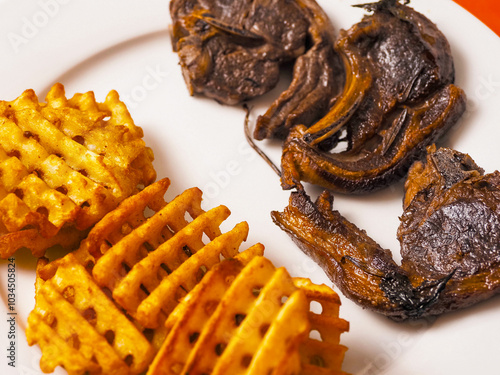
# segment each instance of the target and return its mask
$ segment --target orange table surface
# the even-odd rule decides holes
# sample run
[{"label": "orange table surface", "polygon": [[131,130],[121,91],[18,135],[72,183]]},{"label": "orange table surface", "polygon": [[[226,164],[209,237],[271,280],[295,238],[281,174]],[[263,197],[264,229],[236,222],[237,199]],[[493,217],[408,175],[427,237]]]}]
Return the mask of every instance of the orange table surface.
[{"label": "orange table surface", "polygon": [[477,18],[480,20],[493,31],[500,36],[500,0],[453,0],[467,10]]}]

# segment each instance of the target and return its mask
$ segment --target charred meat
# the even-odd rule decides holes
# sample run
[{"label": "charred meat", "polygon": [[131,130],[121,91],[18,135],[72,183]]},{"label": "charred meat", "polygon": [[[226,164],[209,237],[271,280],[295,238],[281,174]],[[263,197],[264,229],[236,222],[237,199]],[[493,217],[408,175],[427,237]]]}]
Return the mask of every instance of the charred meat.
[{"label": "charred meat", "polygon": [[344,71],[340,57],[334,49],[334,30],[327,16],[314,0],[296,0],[308,21],[308,36],[310,45],[304,54],[298,57],[294,65],[292,81],[288,89],[284,91],[262,116],[258,117],[253,137],[258,140],[269,138],[285,139],[291,128],[301,123],[307,127],[315,123],[325,115],[336,97],[340,94],[344,83]]},{"label": "charred meat", "polygon": [[292,193],[288,207],[282,212],[272,212],[273,221],[292,238],[302,250],[316,261],[346,296],[362,306],[398,320],[439,315],[445,312],[464,308],[489,298],[500,292],[500,172],[485,174],[469,156],[450,149],[429,147],[426,162],[416,162],[411,168],[405,186],[404,211],[398,231],[398,238],[401,244],[402,266],[394,262],[391,252],[382,248],[363,231],[347,220],[337,211],[332,210],[333,197],[326,190],[314,204],[302,189]]},{"label": "charred meat", "polygon": [[411,8],[394,0],[382,0],[377,3],[363,6],[374,12],[348,30],[342,30],[334,47],[343,59],[346,72],[346,81],[342,92],[325,116],[311,126],[299,125],[291,131],[284,145],[282,160],[282,185],[286,190],[300,185],[301,181],[309,182],[337,192],[352,193],[365,193],[381,188],[405,175],[412,162],[425,154],[425,148],[437,140],[458,121],[465,109],[466,100],[464,92],[454,84],[454,66],[450,47],[445,37],[431,21]]},{"label": "charred meat", "polygon": [[[202,94],[227,104],[235,104],[263,94],[274,88],[279,79],[280,65],[285,62],[291,61],[304,54],[309,47],[309,40],[327,38],[332,51],[333,38],[330,23],[314,0],[230,0],[171,0],[170,11],[173,22],[172,29],[172,42],[174,50],[178,52],[184,78],[191,94]],[[317,51],[307,54],[323,58],[325,52]],[[316,17],[320,17],[321,25],[315,27]],[[323,35],[310,35],[316,31]],[[313,63],[307,61],[302,63],[306,65]]]}]

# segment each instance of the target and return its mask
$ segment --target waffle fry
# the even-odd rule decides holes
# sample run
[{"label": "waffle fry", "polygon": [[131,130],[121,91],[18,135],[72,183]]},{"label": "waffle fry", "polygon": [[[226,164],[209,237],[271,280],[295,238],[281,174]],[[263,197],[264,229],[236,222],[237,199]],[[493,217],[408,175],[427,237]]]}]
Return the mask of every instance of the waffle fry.
[{"label": "waffle fry", "polygon": [[[216,333],[207,332],[202,336],[210,338],[209,341],[201,339],[196,348],[198,352],[190,357],[186,367],[190,373],[200,374],[209,369],[214,374],[272,373],[285,355],[290,363],[295,362],[292,370],[296,371],[300,369],[300,362],[298,357],[292,355],[298,352],[298,345],[307,331],[307,302],[302,294],[291,296],[295,291],[292,280],[283,268],[276,270],[269,260],[262,258],[256,258],[240,276],[228,291],[227,300],[221,302],[220,314],[222,322],[216,325]],[[288,327],[288,332],[276,341],[276,331],[283,333],[281,321],[277,317],[282,307],[282,298],[288,298],[283,314],[291,307],[295,311],[294,324]],[[234,306],[239,315],[246,316],[229,339],[220,334],[226,334],[228,328],[234,325],[234,312],[228,308]],[[224,348],[222,353],[215,352],[214,363],[205,363],[205,352],[214,347],[213,343]]]},{"label": "waffle fry", "polygon": [[[39,344],[42,350],[41,369],[49,373],[61,365],[71,374],[137,374],[146,370],[166,336],[165,320],[186,294],[198,284],[207,270],[218,265],[222,259],[235,257],[244,263],[263,252],[263,245],[257,244],[239,253],[240,244],[247,238],[248,226],[244,221],[225,233],[221,233],[219,226],[229,215],[229,209],[221,206],[207,212],[201,209],[201,191],[195,188],[187,190],[168,203],[162,198],[169,185],[169,179],[162,179],[122,202],[116,209],[105,216],[91,231],[78,250],[50,263],[42,257],[37,270],[36,295],[36,306],[29,316],[26,334],[30,345]],[[137,311],[145,301],[149,303],[147,313],[153,312],[154,328],[145,327]],[[153,300],[142,289],[144,284],[158,293]],[[115,267],[115,263],[130,264],[130,269]],[[148,206],[153,212],[146,215]]]},{"label": "waffle fry", "polygon": [[88,230],[83,231],[78,230],[74,227],[63,227],[57,234],[49,238],[43,237],[37,229],[28,229],[0,235],[0,251],[2,256],[12,254],[19,249],[24,247],[30,249],[32,254],[37,258],[41,257],[45,254],[46,250],[53,247],[60,246],[65,249],[69,249],[74,247],[83,240],[88,232]]},{"label": "waffle fry", "polygon": [[[187,311],[190,308],[192,301],[197,299],[204,295],[207,288],[210,292],[206,295],[213,295],[218,289],[220,294],[218,298],[213,299],[213,301],[219,301],[227,288],[226,284],[230,284],[238,274],[242,267],[250,262],[253,258],[264,255],[264,246],[258,243],[243,251],[236,255],[233,259],[229,259],[220,263],[214,267],[212,272],[208,272],[204,277],[202,281],[195,286],[180,302],[168,317],[165,323],[166,331],[170,332],[175,324],[187,315],[192,313]],[[216,285],[218,282],[220,286],[217,290]],[[223,267],[223,270],[218,271],[219,267]]]},{"label": "waffle fry", "polygon": [[[30,345],[38,342],[43,353],[40,365],[43,371],[51,372],[59,365],[65,368],[69,374],[82,374],[86,372],[90,374],[138,374],[146,369],[154,354],[154,349],[139,329],[115,305],[98,286],[72,253],[50,265],[50,270],[43,270],[44,262],[40,263],[37,280],[35,309],[30,313],[26,335]],[[40,274],[53,273],[52,277],[44,281]]]},{"label": "waffle fry", "polygon": [[[340,302],[338,295],[328,287],[315,285],[307,279],[292,278],[284,268],[277,268],[263,256],[264,245],[256,244],[241,252],[240,247],[247,238],[249,228],[246,222],[237,223],[230,231],[222,232],[220,227],[231,212],[223,205],[207,211],[201,208],[202,192],[196,188],[188,189],[167,203],[163,197],[169,185],[169,179],[161,179],[125,200],[93,227],[78,250],[52,262],[41,258],[37,269],[36,304],[28,319],[27,337],[30,345],[39,344],[42,350],[41,369],[47,373],[62,365],[70,374],[136,374],[147,371],[149,375],[174,374],[277,374],[339,375],[346,348],[339,343],[341,334],[348,330],[348,323],[338,317]],[[312,301],[322,304],[322,312],[311,312]],[[308,337],[312,331],[319,331],[320,339]]]},{"label": "waffle fry", "polygon": [[156,179],[156,173],[152,165],[153,153],[144,143],[142,129],[135,125],[126,108],[114,90],[110,92],[103,103],[96,102],[93,93],[77,94],[67,100],[62,84],[55,84],[46,96],[46,103],[41,103],[33,90],[28,90],[11,102],[0,101],[0,213],[0,241],[8,246],[0,248],[0,257],[7,258],[21,247],[28,247],[39,257],[46,250],[38,240],[48,247],[58,243],[68,248],[77,246],[81,238],[72,231],[61,232],[62,228],[72,227],[79,231],[84,231],[93,225],[127,197],[137,192],[140,187],[148,185]]},{"label": "waffle fry", "polygon": [[[93,268],[97,260],[101,258],[107,251],[110,247],[117,243],[148,219],[145,213],[147,207],[151,208],[155,213],[167,204],[163,198],[170,184],[169,178],[163,178],[147,187],[133,197],[125,200],[114,210],[109,213],[95,225],[85,240],[75,254],[86,267]],[[164,240],[164,238],[171,237],[172,233],[168,228],[161,228],[160,232],[155,234],[155,242],[144,246],[152,246]],[[199,209],[201,213],[201,207],[195,207],[191,211],[192,215],[196,215]],[[151,232],[149,236],[151,241],[153,235]],[[201,196],[199,200],[201,203]]]},{"label": "waffle fry", "polygon": [[[226,206],[220,206],[206,212],[201,209],[201,191],[196,188],[188,189],[161,208],[147,220],[143,219],[137,220],[135,224],[128,222],[130,217],[138,217],[137,212],[132,215],[134,204],[141,213],[146,204],[142,196],[154,194],[153,190],[166,182],[162,180],[127,200],[93,229],[78,251],[77,256],[86,267],[91,264],[93,277],[100,286],[112,291],[113,299],[143,326],[154,329],[160,327],[181,299],[196,285],[206,272],[223,258],[230,258],[236,255],[242,242],[247,239],[248,225],[244,222],[236,225],[232,230],[222,234],[218,226],[231,214]],[[126,215],[120,212],[127,211]]]},{"label": "waffle fry", "polygon": [[[308,279],[295,277],[294,284],[303,291],[311,307],[315,303],[320,307],[321,311],[317,312],[309,311],[310,332],[307,339],[302,342],[300,346],[300,351],[302,366],[302,373],[310,375],[319,375],[324,374],[339,375],[344,373],[340,371],[347,347],[340,344],[340,338],[341,334],[349,330],[349,323],[343,319],[339,318],[340,297],[333,290],[325,285],[317,285],[313,283]],[[311,338],[313,332],[319,334],[319,338]]]},{"label": "waffle fry", "polygon": [[[177,307],[165,323],[169,334],[149,369],[148,375],[201,374],[323,374],[342,375],[341,366],[346,348],[339,344],[340,334],[348,330],[348,323],[338,317],[340,301],[337,294],[328,287],[315,285],[306,279],[292,279],[283,267],[276,269],[269,260],[261,256],[256,256],[243,262],[237,258],[233,260],[227,260],[214,267]],[[322,305],[321,313],[310,312],[310,304],[314,300]],[[320,331],[321,340],[309,337],[311,331]]]}]

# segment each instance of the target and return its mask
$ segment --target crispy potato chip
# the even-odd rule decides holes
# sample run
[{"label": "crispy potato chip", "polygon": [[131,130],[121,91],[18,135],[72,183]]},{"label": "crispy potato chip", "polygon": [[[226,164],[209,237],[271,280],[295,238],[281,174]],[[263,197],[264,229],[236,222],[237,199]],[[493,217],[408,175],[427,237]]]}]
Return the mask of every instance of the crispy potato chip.
[{"label": "crispy potato chip", "polygon": [[[222,234],[219,227],[230,213],[226,206],[220,206],[206,212],[201,209],[201,191],[196,188],[186,190],[137,227],[127,226],[126,234],[108,241],[97,232],[106,228],[100,225],[92,230],[82,247],[89,254],[96,254],[95,262],[92,273],[97,282],[111,291],[114,299],[120,305],[143,326],[154,329],[160,327],[166,318],[179,302],[201,279],[206,272],[223,258],[232,258],[238,254],[241,243],[246,240],[248,232],[248,224],[244,222],[237,225],[229,232]],[[124,202],[128,206],[142,201],[142,192]],[[111,215],[115,217],[119,215],[120,207]],[[149,188],[154,189],[155,183]],[[119,220],[113,225],[118,226]],[[143,210],[144,203],[139,208]]]},{"label": "crispy potato chip", "polygon": [[[269,260],[256,254],[244,262],[237,259],[224,261],[212,269],[204,278],[184,299],[171,314],[166,322],[168,335],[148,371],[148,375],[200,374],[343,374],[341,367],[346,348],[339,344],[340,334],[348,330],[348,323],[338,317],[340,301],[336,292],[323,285],[315,285],[307,279],[292,279],[284,268],[275,268]],[[310,311],[313,300],[322,305],[321,313]],[[317,331],[322,335],[320,339],[309,337],[311,331]]]},{"label": "crispy potato chip", "polygon": [[[134,229],[146,221],[148,217],[145,213],[147,207],[151,208],[153,212],[159,211],[167,203],[162,199],[170,184],[169,179],[164,178],[148,186],[131,199],[126,199],[114,210],[109,213],[95,225],[85,240],[75,254],[86,267],[90,266],[93,267],[97,259],[101,258],[104,253],[112,246],[117,243]],[[171,236],[167,228],[162,228],[161,232],[156,234],[156,242],[161,242],[164,236]],[[195,207],[199,212],[202,212],[201,207]],[[194,216],[197,213],[191,210]]]},{"label": "crispy potato chip", "polygon": [[221,263],[213,268],[214,272],[209,272],[195,288],[189,293],[168,318],[166,325],[170,331],[165,342],[149,370],[149,374],[180,374],[184,367],[204,326],[224,296],[229,286],[244,267],[243,262],[233,259]]},{"label": "crispy potato chip", "polygon": [[[225,258],[230,258],[236,255],[242,242],[246,239],[248,231],[248,224],[244,222],[237,225],[230,231],[219,236],[192,255],[171,273],[168,277],[164,277],[160,283],[152,289],[149,296],[141,302],[137,309],[137,320],[146,326],[154,328],[164,321],[158,322],[158,317],[161,311],[168,315],[175,307],[183,296],[193,289],[195,285],[199,282],[207,271],[220,262],[221,254]],[[149,257],[139,264],[139,268],[146,263],[145,267],[152,266],[158,267],[159,264],[171,264],[172,255],[189,245],[182,244],[189,241],[191,234],[188,228],[178,233],[163,246],[151,254],[161,253],[153,259]],[[128,287],[128,279],[134,278],[133,268],[113,294],[116,300],[124,301],[130,294]],[[193,221],[193,226],[197,224],[200,217]],[[139,270],[137,274],[144,273]]]},{"label": "crispy potato chip", "polygon": [[77,247],[79,243],[83,240],[88,232],[88,230],[82,231],[70,226],[71,227],[63,227],[55,236],[48,238],[43,237],[37,229],[27,229],[10,233],[4,235],[0,235],[0,258],[7,258],[17,250],[24,247],[29,248],[35,257],[42,257],[48,248],[59,246],[65,249],[69,249]]},{"label": "crispy potato chip", "polygon": [[[180,230],[188,224],[185,215],[187,211],[200,206],[201,200],[201,192],[197,189],[189,189],[181,194],[141,225],[136,228],[126,227],[126,235],[114,244],[110,242],[111,247],[105,248],[101,244],[100,248],[103,254],[96,262],[93,272],[96,279],[102,285],[112,290],[136,263],[148,256],[149,252],[156,250],[154,244],[160,244],[172,237],[176,230]],[[230,215],[226,208],[219,208],[214,216],[218,221],[217,226]],[[172,265],[172,269],[181,264],[189,255],[188,248],[175,255],[177,263]],[[194,252],[202,246],[198,237],[192,245]],[[90,237],[96,232],[91,230]],[[203,212],[196,212],[203,215]]]},{"label": "crispy potato chip", "polygon": [[[234,305],[233,299],[250,300],[248,306],[236,310],[241,315],[245,316],[230,339],[216,344],[225,348],[216,362],[211,372],[215,374],[270,374],[277,369],[278,365],[285,359],[289,362],[293,372],[300,370],[300,360],[298,356],[298,346],[307,332],[308,326],[307,316],[308,306],[304,295],[296,290],[290,277],[284,268],[275,269],[269,260],[262,258],[257,258],[248,265],[250,277],[244,275],[233,284],[233,289],[228,291],[228,298],[222,301],[220,307],[221,314],[231,318],[229,307]],[[202,374],[203,370],[199,362],[195,363],[191,360],[186,366],[190,370],[193,365],[194,374]],[[279,316],[286,315],[289,308],[293,310],[293,325],[287,320],[283,323]],[[207,350],[211,345],[207,345],[203,350],[200,342],[198,359],[203,356],[202,352]],[[267,272],[263,272],[267,267]]]},{"label": "crispy potato chip", "polygon": [[[308,305],[304,294],[299,291],[294,291],[286,301],[281,309],[275,312],[274,318],[269,318],[270,322],[270,326],[266,332],[264,338],[259,337],[258,333],[262,334],[262,331],[254,330],[253,340],[244,341],[247,353],[251,353],[255,350],[246,374],[271,374],[275,375],[282,374],[298,374],[300,370],[300,358],[298,349],[305,337],[309,324],[307,320],[307,313]],[[235,363],[231,361],[231,353],[228,352],[226,358],[227,368],[235,367]],[[249,354],[240,355],[243,366],[250,359]],[[226,370],[219,370],[217,366],[214,373],[227,373]],[[235,353],[242,352],[242,349],[235,349]],[[224,369],[222,358],[219,364]]]},{"label": "crispy potato chip", "polygon": [[[2,249],[0,256],[6,258],[21,247],[28,247],[39,255],[43,254],[42,245],[36,241],[32,230],[38,230],[39,237],[56,239],[63,245],[74,244],[61,233],[62,228],[71,227],[84,231],[93,225],[122,201],[156,179],[156,174],[152,164],[153,158],[152,150],[144,145],[142,129],[135,125],[127,109],[114,90],[110,92],[103,103],[96,102],[93,93],[75,94],[73,98],[67,100],[62,84],[55,84],[46,97],[46,103],[41,103],[33,90],[27,90],[14,101],[0,101],[0,241],[8,244],[8,250]],[[71,231],[71,239],[79,238]],[[41,241],[48,245],[57,241]]]},{"label": "crispy potato chip", "polygon": [[[213,288],[210,293],[215,293],[215,286],[213,286],[224,271],[214,271],[219,267],[232,267],[227,264],[229,263],[233,264],[233,269],[237,269],[234,267],[242,267],[251,261],[255,257],[264,255],[264,246],[258,243],[238,254],[229,262],[224,261],[220,263],[213,268],[214,272],[208,272],[204,277],[201,282],[197,284],[195,288],[192,289],[190,293],[185,296],[171,313],[165,323],[165,326],[168,333],[174,325],[188,313],[186,312],[190,305],[191,301],[195,300],[201,296],[206,288]],[[238,273],[237,271],[232,275],[228,275],[223,278],[225,283],[232,283],[232,282]],[[222,289],[220,293],[225,293],[226,289]],[[212,276],[215,280],[211,280]],[[239,266],[235,266],[236,263]]]},{"label": "crispy potato chip", "polygon": [[[36,304],[28,319],[27,337],[30,345],[39,344],[42,350],[41,369],[47,373],[62,365],[70,374],[136,374],[148,371],[148,375],[171,374],[272,374],[276,375],[309,374],[342,375],[341,367],[346,348],[340,344],[340,335],[348,329],[348,323],[338,317],[340,302],[338,295],[325,285],[316,285],[307,279],[292,278],[284,268],[277,268],[263,256],[264,246],[258,243],[240,252],[241,246],[248,236],[248,224],[242,221],[225,233],[219,228],[231,212],[223,205],[205,212],[201,207],[202,193],[198,188],[188,189],[167,203],[163,197],[169,185],[168,179],[162,179],[123,201],[92,228],[78,250],[50,263],[42,257],[37,268]],[[321,305],[321,311],[313,311],[312,303]],[[313,331],[318,331],[319,338],[310,337]]]},{"label": "crispy potato chip", "polygon": [[[201,278],[207,270],[220,261],[221,256],[225,258],[237,255],[240,244],[247,238],[248,228],[247,223],[241,223],[228,233],[222,234],[218,226],[231,214],[226,207],[220,206],[206,212],[201,208],[202,192],[197,188],[188,189],[168,203],[160,199],[170,183],[166,178],[149,186],[139,193],[122,202],[118,208],[104,217],[91,231],[75,255],[86,268],[91,269],[93,276],[99,285],[110,290],[115,300],[119,304],[142,325],[149,328],[158,328],[180,300]],[[149,218],[144,215],[147,206],[154,212]]]},{"label": "crispy potato chip", "polygon": [[[342,374],[341,369],[342,364],[347,347],[340,344],[340,338],[341,334],[349,330],[349,323],[343,319],[339,318],[340,297],[333,290],[325,285],[317,285],[313,283],[308,279],[302,278],[294,278],[295,285],[304,292],[313,311],[315,303],[320,308],[321,312],[309,311],[310,332],[309,337],[300,345],[300,352],[302,360],[302,373],[312,375],[319,374]],[[320,337],[312,338],[313,333],[315,333]]]},{"label": "crispy potato chip", "polygon": [[[39,344],[42,350],[41,369],[49,372],[62,365],[70,374],[99,373],[133,374],[142,372],[147,368],[166,337],[165,319],[187,293],[197,285],[209,269],[219,264],[222,259],[238,258],[243,264],[255,256],[263,254],[263,245],[257,244],[240,253],[239,248],[248,235],[248,223],[242,222],[226,233],[221,233],[219,226],[229,215],[229,210],[223,205],[207,212],[201,209],[201,190],[189,189],[167,204],[162,197],[170,182],[164,178],[124,201],[91,230],[87,239],[82,242],[80,249],[50,263],[41,257],[37,271],[36,294],[36,305],[28,320],[27,337],[30,345]],[[137,312],[146,301],[146,317],[154,323],[152,329],[146,328]],[[97,279],[93,276],[109,273],[113,277]],[[144,285],[152,289],[155,294],[144,293]],[[146,217],[147,207],[153,208],[152,216]],[[122,267],[129,261],[130,269]],[[114,262],[118,262],[122,268],[116,268]]]},{"label": "crispy potato chip", "polygon": [[[41,369],[50,372],[59,365],[65,368],[69,374],[82,374],[86,372],[90,374],[139,374],[147,368],[154,354],[154,349],[143,334],[111,300],[104,293],[72,253],[50,264],[53,275],[45,281],[39,276],[45,272],[38,272],[35,309],[30,313],[26,335],[30,346],[37,342],[42,350]],[[43,263],[38,267],[43,269]]]}]

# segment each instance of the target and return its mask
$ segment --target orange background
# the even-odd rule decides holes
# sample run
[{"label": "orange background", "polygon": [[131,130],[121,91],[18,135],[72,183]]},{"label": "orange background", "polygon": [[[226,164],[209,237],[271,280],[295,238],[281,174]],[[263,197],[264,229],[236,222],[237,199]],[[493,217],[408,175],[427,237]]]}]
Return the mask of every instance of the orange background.
[{"label": "orange background", "polygon": [[474,15],[485,24],[498,35],[500,36],[500,0],[453,0]]}]

